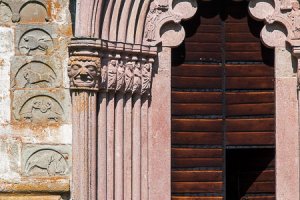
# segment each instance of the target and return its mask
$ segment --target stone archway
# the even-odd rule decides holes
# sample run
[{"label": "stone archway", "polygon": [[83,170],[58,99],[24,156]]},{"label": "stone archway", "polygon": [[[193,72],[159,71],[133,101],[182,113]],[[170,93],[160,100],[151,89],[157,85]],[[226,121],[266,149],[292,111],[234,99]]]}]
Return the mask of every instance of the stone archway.
[{"label": "stone archway", "polygon": [[[183,1],[162,0],[128,1],[112,0],[108,1],[96,0],[77,1],[77,7],[75,27],[75,36],[69,46],[70,52],[70,65],[69,72],[73,100],[73,155],[78,155],[73,157],[73,198],[86,199],[96,199],[98,190],[99,199],[123,196],[134,199],[170,199],[170,148],[170,125],[170,47],[180,44],[184,38],[184,31],[179,22],[183,19],[191,18],[196,10],[196,2],[192,0]],[[249,6],[250,12],[255,19],[265,21],[266,25],[262,31],[261,38],[265,45],[275,48],[276,92],[276,155],[277,199],[299,199],[299,143],[298,98],[297,61],[299,57],[299,3],[293,0],[252,0]],[[124,186],[131,187],[124,190],[118,190]],[[127,145],[128,141],[133,141],[132,145]]]},{"label": "stone archway", "polygon": [[131,199],[135,200],[148,199],[170,199],[171,190],[170,177],[170,139],[171,109],[170,92],[171,47],[177,46],[183,41],[185,34],[180,21],[192,17],[198,8],[195,0],[153,0],[128,0],[124,1],[118,0],[103,1],[99,0],[77,0],[75,30],[74,37],[69,45],[70,59],[68,71],[72,95],[73,121],[73,158],[72,195],[73,199]]}]

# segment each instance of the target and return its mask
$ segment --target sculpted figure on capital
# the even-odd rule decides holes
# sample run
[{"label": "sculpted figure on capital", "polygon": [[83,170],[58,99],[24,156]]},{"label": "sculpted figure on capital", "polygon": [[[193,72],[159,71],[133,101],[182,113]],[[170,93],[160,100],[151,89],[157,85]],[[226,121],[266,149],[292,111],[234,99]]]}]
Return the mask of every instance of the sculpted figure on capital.
[{"label": "sculpted figure on capital", "polygon": [[93,57],[89,57],[80,56],[76,57],[71,57],[70,60],[68,70],[68,75],[70,79],[70,87],[74,89],[75,88],[82,88],[97,89],[98,87],[100,76],[100,58]]}]

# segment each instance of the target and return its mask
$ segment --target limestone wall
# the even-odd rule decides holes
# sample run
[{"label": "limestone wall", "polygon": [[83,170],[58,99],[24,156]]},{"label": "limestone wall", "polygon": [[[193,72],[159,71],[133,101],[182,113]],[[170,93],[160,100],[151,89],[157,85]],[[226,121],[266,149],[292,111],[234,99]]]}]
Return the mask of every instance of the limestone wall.
[{"label": "limestone wall", "polygon": [[[27,192],[40,193],[69,193],[69,177],[71,170],[71,143],[72,139],[71,120],[71,100],[69,92],[67,73],[68,57],[67,44],[72,35],[72,28],[69,7],[69,1],[63,0],[38,0],[34,1],[22,0],[1,0],[0,5],[0,199],[10,199],[6,196],[1,196],[1,193],[22,193]],[[19,196],[15,199],[35,199],[35,197]],[[36,199],[59,199],[59,196],[38,198]]]}]

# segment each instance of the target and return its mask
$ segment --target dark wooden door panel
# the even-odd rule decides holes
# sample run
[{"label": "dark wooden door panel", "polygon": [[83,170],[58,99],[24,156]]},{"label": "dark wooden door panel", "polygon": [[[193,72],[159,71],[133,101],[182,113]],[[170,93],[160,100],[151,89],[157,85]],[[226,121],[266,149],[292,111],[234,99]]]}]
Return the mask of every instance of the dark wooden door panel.
[{"label": "dark wooden door panel", "polygon": [[[227,200],[275,200],[275,159],[273,147],[275,143],[274,126],[275,103],[274,98],[274,52],[264,47],[260,41],[260,33],[263,23],[255,22],[249,17],[247,7],[248,1],[235,2],[230,0],[218,1],[220,0],[206,1],[198,0],[199,9],[195,17],[183,23],[187,37],[182,45],[172,51],[172,141],[172,200],[224,200],[227,196]],[[259,151],[249,151],[259,147]],[[228,165],[233,163],[233,167]]]}]

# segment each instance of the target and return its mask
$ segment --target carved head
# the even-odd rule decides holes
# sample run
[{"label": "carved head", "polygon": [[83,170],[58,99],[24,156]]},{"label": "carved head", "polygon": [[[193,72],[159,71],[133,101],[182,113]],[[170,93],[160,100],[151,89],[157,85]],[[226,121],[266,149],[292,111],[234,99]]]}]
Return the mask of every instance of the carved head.
[{"label": "carved head", "polygon": [[110,66],[111,67],[116,67],[117,65],[117,60],[112,60],[109,62]]},{"label": "carved head", "polygon": [[139,62],[135,63],[135,67],[134,65],[135,69],[140,70],[141,68],[141,64]]},{"label": "carved head", "polygon": [[70,59],[70,61],[68,69],[68,75],[70,79],[70,83],[71,87],[78,87],[83,88],[81,87],[88,88],[94,88],[98,87],[98,84],[100,76],[100,62],[99,58],[89,57],[74,57]]},{"label": "carved head", "polygon": [[299,2],[296,0],[297,1],[292,1],[292,6],[293,10],[297,11],[298,9],[299,11],[300,5],[299,7]]},{"label": "carved head", "polygon": [[149,72],[151,68],[151,64],[150,63],[146,63],[145,65],[144,63],[144,69]]},{"label": "carved head", "polygon": [[127,62],[126,64],[126,68],[130,70],[131,72],[133,69],[133,63],[131,62]]}]

